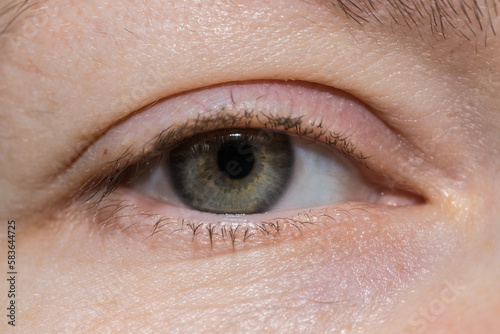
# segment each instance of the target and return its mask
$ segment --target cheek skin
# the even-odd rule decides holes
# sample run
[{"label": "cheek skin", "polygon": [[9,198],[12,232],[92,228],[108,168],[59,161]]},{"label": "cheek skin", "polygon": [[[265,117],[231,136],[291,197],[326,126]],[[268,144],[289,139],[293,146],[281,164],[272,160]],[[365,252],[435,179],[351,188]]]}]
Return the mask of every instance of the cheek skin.
[{"label": "cheek skin", "polygon": [[[500,279],[500,268],[498,264],[500,253],[499,242],[498,205],[491,205],[490,199],[497,197],[498,188],[494,182],[487,183],[479,181],[473,185],[470,185],[462,195],[461,201],[451,201],[455,204],[447,206],[443,210],[451,218],[447,220],[447,225],[456,228],[458,237],[454,254],[443,268],[440,274],[436,275],[432,283],[426,285],[417,296],[408,300],[404,318],[408,321],[402,324],[406,333],[490,333],[497,332],[500,327],[500,320],[498,316],[500,308],[498,279]],[[476,175],[478,180],[489,178],[488,173],[480,173]]]},{"label": "cheek skin", "polygon": [[26,326],[50,325],[55,330],[95,331],[143,329],[145,325],[154,330],[171,332],[175,329],[185,332],[203,328],[209,331],[250,331],[265,332],[306,328],[319,332],[344,329],[373,332],[380,322],[398,319],[403,301],[411,295],[410,290],[418,290],[426,280],[440,273],[445,264],[453,255],[458,236],[434,215],[435,222],[424,219],[433,215],[433,208],[426,208],[425,214],[390,214],[376,213],[364,220],[326,230],[321,234],[240,252],[194,260],[168,261],[163,260],[164,255],[143,245],[131,245],[117,236],[105,237],[106,231],[99,231],[66,217],[64,221],[53,221],[41,229],[24,229],[19,248],[26,277],[37,277],[37,281],[23,282],[23,303],[30,306],[20,310]]}]

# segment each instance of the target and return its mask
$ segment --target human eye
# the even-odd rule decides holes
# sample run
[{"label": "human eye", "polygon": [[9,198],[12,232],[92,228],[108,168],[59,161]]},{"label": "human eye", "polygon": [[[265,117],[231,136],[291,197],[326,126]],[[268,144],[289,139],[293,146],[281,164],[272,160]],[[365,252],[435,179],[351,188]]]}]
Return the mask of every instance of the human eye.
[{"label": "human eye", "polygon": [[333,154],[316,143],[303,143],[304,140],[276,131],[251,128],[234,128],[201,133],[186,139],[173,149],[167,152],[168,156],[146,170],[132,186],[140,192],[167,203],[182,205],[195,210],[217,214],[238,215],[263,213],[276,210],[276,208],[292,209],[316,205],[322,205],[343,200],[366,199],[367,187],[359,180],[360,176],[338,155]]},{"label": "human eye", "polygon": [[376,149],[383,144],[394,146],[393,156],[402,154],[396,148],[406,145],[401,138],[392,135],[382,122],[378,121],[364,104],[343,92],[316,84],[276,82],[232,83],[182,93],[143,109],[108,132],[88,150],[87,157],[97,160],[112,156],[117,158],[103,164],[80,196],[85,199],[86,211],[106,231],[112,229],[122,231],[133,240],[157,247],[175,244],[181,257],[213,254],[245,249],[319,233],[323,229],[371,215],[371,211],[410,207],[424,202],[419,189],[408,185],[407,176],[389,164],[386,153]]}]

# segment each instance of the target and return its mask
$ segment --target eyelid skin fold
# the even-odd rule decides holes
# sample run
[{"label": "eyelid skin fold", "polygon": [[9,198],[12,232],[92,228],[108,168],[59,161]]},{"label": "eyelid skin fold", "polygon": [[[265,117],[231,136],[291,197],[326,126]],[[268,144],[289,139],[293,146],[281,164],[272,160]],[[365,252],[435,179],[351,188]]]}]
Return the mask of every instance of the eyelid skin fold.
[{"label": "eyelid skin fold", "polygon": [[[123,169],[124,165],[135,162],[143,154],[153,158],[160,151],[173,147],[185,138],[198,133],[225,128],[262,128],[307,137],[312,140],[326,143],[361,164],[376,172],[387,171],[384,179],[395,184],[410,184],[405,173],[410,174],[415,171],[407,168],[407,161],[422,159],[411,155],[415,154],[404,140],[396,135],[364,105],[343,92],[316,84],[279,82],[258,82],[254,83],[237,83],[211,87],[174,96],[139,111],[123,122],[110,130],[91,146],[73,168],[80,171],[80,178],[85,177],[93,183],[106,182],[105,175]],[[382,146],[386,152],[379,154]],[[99,165],[98,161],[109,161]],[[374,162],[368,166],[369,161]]]}]

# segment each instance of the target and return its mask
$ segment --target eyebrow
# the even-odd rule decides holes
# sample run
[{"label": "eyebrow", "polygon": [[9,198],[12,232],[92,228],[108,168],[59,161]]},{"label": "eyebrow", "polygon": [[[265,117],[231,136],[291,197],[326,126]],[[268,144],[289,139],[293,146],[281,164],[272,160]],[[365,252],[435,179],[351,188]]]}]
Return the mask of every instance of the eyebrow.
[{"label": "eyebrow", "polygon": [[[395,26],[405,26],[411,29],[416,29],[421,37],[423,31],[430,31],[434,36],[438,35],[447,38],[451,32],[470,40],[482,32],[497,34],[493,24],[493,19],[499,16],[500,0],[319,0],[334,7],[335,13],[340,9],[347,18],[362,26],[377,24],[383,26],[391,26],[393,31]],[[29,9],[45,1],[43,0],[0,0],[0,35],[4,34],[19,20],[26,16]]]},{"label": "eyebrow", "polygon": [[498,17],[497,1],[500,6],[500,0],[332,0],[327,2],[333,6],[335,11],[341,10],[347,18],[354,21],[361,26],[377,24],[384,26],[388,25],[392,27],[397,26],[405,26],[411,29],[416,29],[421,36],[423,31],[430,31],[434,36],[439,35],[445,38],[449,37],[450,33],[457,34],[469,40],[477,36],[482,32],[496,34],[492,19]]},{"label": "eyebrow", "polygon": [[6,33],[18,20],[26,14],[29,9],[41,2],[41,0],[34,1],[32,0],[0,0],[0,34]]}]

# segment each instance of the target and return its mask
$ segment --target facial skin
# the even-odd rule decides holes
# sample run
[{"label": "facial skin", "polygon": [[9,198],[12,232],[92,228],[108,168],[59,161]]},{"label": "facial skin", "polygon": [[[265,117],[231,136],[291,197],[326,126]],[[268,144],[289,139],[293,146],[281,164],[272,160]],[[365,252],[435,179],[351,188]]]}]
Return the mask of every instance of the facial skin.
[{"label": "facial skin", "polygon": [[[500,38],[500,21],[493,2],[479,3],[482,15],[476,16],[472,7],[452,1],[459,14],[444,6],[443,24],[410,10],[414,22],[384,1],[377,2],[368,14],[365,2],[342,6],[341,2],[287,0],[283,1],[77,1],[39,1],[12,21],[19,9],[6,11],[0,21],[6,28],[0,39],[0,217],[4,223],[15,218],[18,280],[17,317],[15,330],[2,319],[0,332],[45,333],[130,332],[159,333],[193,332],[420,333],[492,333],[500,329],[500,249],[499,160],[500,135]],[[202,94],[212,92],[241,101],[251,87],[275,86],[284,105],[298,96],[287,93],[293,87],[314,90],[321,85],[335,98],[346,97],[354,106],[338,117],[339,110],[326,108],[317,115],[305,105],[301,115],[309,125],[321,120],[348,134],[369,159],[373,175],[404,191],[398,198],[411,204],[392,206],[374,203],[333,203],[308,216],[313,223],[300,234],[285,224],[283,232],[269,238],[260,233],[243,245],[240,234],[232,248],[220,238],[210,247],[206,230],[194,239],[188,227],[178,233],[152,233],[152,225],[138,218],[144,212],[185,218],[212,219],[161,203],[119,186],[95,210],[76,193],[85,193],[95,176],[123,156],[133,159],[162,130],[196,118],[202,107],[211,109]],[[305,220],[301,209],[281,214],[271,213],[246,218],[253,223],[285,216]],[[2,264],[7,262],[7,228],[2,224],[1,247]],[[422,13],[436,11],[436,4],[423,0],[419,5]],[[182,98],[198,108],[172,108]],[[4,279],[0,301],[4,307],[9,303]],[[6,8],[10,1],[0,1],[0,8]]]}]

